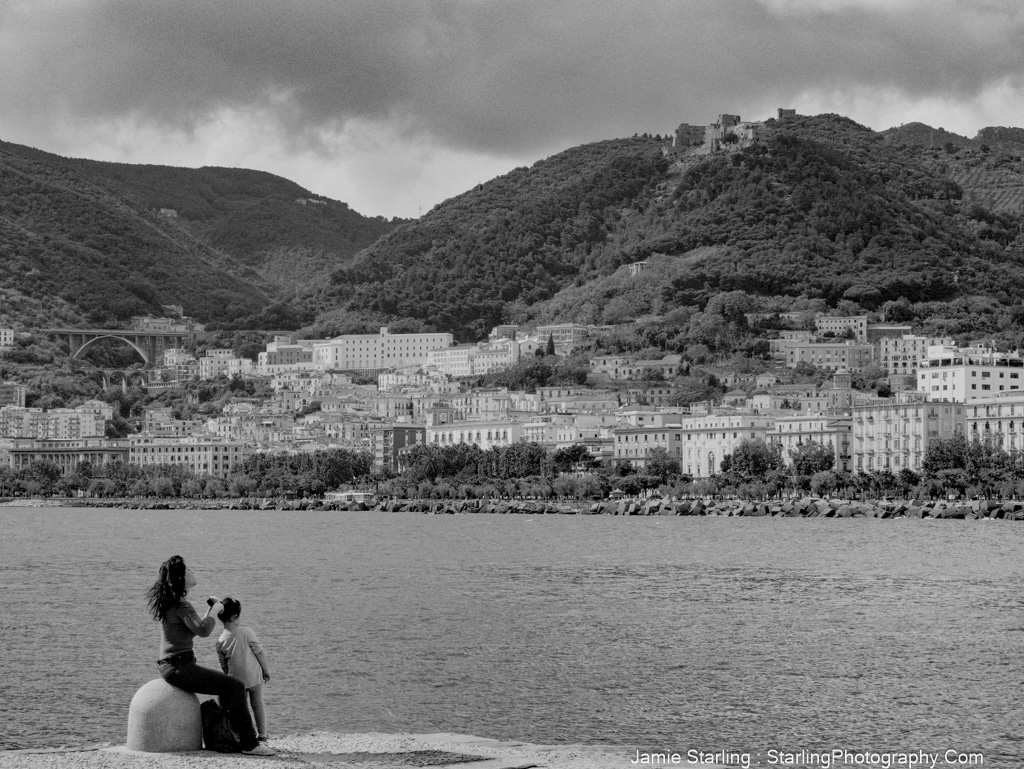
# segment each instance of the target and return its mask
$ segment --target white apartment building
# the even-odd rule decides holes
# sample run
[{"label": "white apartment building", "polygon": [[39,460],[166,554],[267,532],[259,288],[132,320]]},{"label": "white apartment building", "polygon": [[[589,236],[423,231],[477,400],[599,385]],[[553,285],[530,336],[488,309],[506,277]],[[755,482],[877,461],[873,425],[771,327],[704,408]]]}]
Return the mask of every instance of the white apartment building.
[{"label": "white apartment building", "polygon": [[30,438],[50,440],[74,440],[104,437],[106,421],[112,414],[112,408],[102,403],[103,408],[87,407],[78,409],[52,409],[28,408],[11,406],[0,408],[0,438]]},{"label": "white apartment building", "polygon": [[497,419],[468,422],[458,421],[426,426],[426,443],[432,446],[445,446],[459,444],[473,444],[485,451],[497,447],[509,446],[520,441],[523,434],[523,425],[518,422]]},{"label": "white apartment building", "polygon": [[732,454],[743,440],[766,440],[768,432],[774,424],[774,418],[766,416],[737,414],[712,414],[706,416],[685,418],[681,425],[681,455],[683,472],[695,477],[707,477],[718,474],[723,457]]},{"label": "white apartment building", "polygon": [[232,357],[228,362],[226,374],[230,377],[237,376],[245,377],[253,373],[255,368],[254,362],[248,358],[238,358]]},{"label": "white apartment building", "polygon": [[353,371],[366,375],[375,375],[385,370],[415,365],[424,365],[431,350],[452,347],[453,336],[449,333],[389,334],[387,327],[381,327],[379,334],[343,335],[315,345],[315,360],[321,369]]},{"label": "white apartment building", "polygon": [[548,338],[552,339],[557,350],[564,353],[570,351],[589,337],[591,327],[579,324],[568,323],[540,326],[536,330],[536,339],[542,344],[546,345]]},{"label": "white apartment building", "polygon": [[395,391],[417,390],[428,391],[435,394],[451,393],[458,392],[459,387],[457,383],[450,381],[449,377],[439,372],[431,372],[421,373],[417,367],[416,370],[391,373],[383,373],[378,376],[378,392],[385,393]]},{"label": "white apartment building", "polygon": [[722,458],[733,453],[742,440],[764,440],[774,423],[773,417],[745,414],[713,414],[679,419],[674,423],[652,419],[645,425],[636,424],[615,428],[613,459],[628,461],[638,467],[643,467],[651,450],[656,447],[665,448],[670,456],[679,460],[682,472],[695,477],[708,477],[719,473]]},{"label": "white apartment building", "polygon": [[318,367],[315,361],[315,345],[329,340],[296,340],[286,336],[276,336],[273,341],[267,343],[265,351],[258,354],[256,373],[262,376],[270,376],[290,371],[314,370]]},{"label": "white apartment building", "polygon": [[950,400],[964,403],[994,396],[998,393],[1021,389],[1024,384],[1024,360],[1014,355],[973,348],[932,347],[929,351],[927,359],[921,361],[917,372],[918,390],[932,400]]},{"label": "white apartment building", "polygon": [[520,345],[512,340],[499,340],[490,343],[478,345],[477,350],[471,358],[473,376],[480,376],[497,371],[505,370],[519,361]]},{"label": "white apartment building", "polygon": [[425,366],[435,370],[440,374],[450,377],[463,377],[472,375],[472,367],[471,358],[476,349],[475,345],[466,344],[452,347],[428,351]]},{"label": "white apartment building", "polygon": [[639,426],[619,426],[613,430],[613,440],[612,457],[616,462],[625,461],[639,469],[643,469],[652,450],[656,448],[665,449],[670,457],[678,462],[682,461],[682,431],[679,423]]},{"label": "white apartment building", "polygon": [[195,357],[190,353],[183,349],[177,348],[170,348],[163,351],[163,365],[167,368],[176,368],[196,363]]},{"label": "white apartment building", "polygon": [[199,375],[201,379],[213,379],[221,375],[226,375],[228,370],[230,360],[234,358],[232,350],[223,348],[213,348],[206,351],[203,357],[199,358]]},{"label": "white apartment building", "polygon": [[186,466],[196,474],[227,478],[233,467],[240,465],[250,452],[243,443],[223,439],[216,436],[192,436],[184,438],[165,438],[139,434],[128,437],[129,453],[129,462],[141,465],[173,464]]},{"label": "white apartment building", "polygon": [[498,341],[433,350],[428,353],[426,365],[441,374],[452,377],[480,376],[507,368],[517,362],[520,356],[520,344],[512,340],[504,339]]},{"label": "white apartment building", "polygon": [[845,416],[839,417],[820,414],[808,414],[806,415],[778,417],[773,427],[768,431],[766,441],[781,447],[783,460],[787,466],[792,465],[791,452],[802,446],[812,442],[832,450],[834,460],[833,469],[839,471],[849,471],[851,467],[851,456],[850,452],[852,425],[852,418]]},{"label": "white apartment building", "polygon": [[870,405],[852,407],[852,438],[851,451],[853,472],[867,472],[885,470],[897,473],[903,469],[919,472],[927,448],[937,440],[950,438],[964,431],[965,406],[961,403],[926,401],[923,393],[902,393],[899,397],[883,400]]},{"label": "white apartment building", "polygon": [[955,344],[953,338],[934,338],[912,335],[903,335],[897,338],[882,338],[879,342],[880,353],[879,360],[880,365],[888,371],[890,375],[915,375],[921,362],[927,359],[929,348],[937,346],[949,347]]},{"label": "white apartment building", "polygon": [[0,328],[0,349],[13,347],[14,343],[14,330],[7,328]]},{"label": "white apartment building", "polygon": [[977,400],[964,407],[966,434],[971,440],[981,442],[1015,455],[1024,450],[1024,392],[1005,391],[1002,395]]}]

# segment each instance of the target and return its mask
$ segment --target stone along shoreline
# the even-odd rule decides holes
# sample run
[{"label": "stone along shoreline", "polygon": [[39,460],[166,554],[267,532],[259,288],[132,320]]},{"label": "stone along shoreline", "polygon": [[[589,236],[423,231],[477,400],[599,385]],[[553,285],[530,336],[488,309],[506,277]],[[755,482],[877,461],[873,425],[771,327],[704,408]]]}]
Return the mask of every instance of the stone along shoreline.
[{"label": "stone along shoreline", "polygon": [[123,498],[16,499],[2,502],[0,506],[34,507],[112,508],[146,510],[258,510],[297,511],[315,510],[334,511],[410,512],[430,514],[603,515],[628,516],[686,516],[840,518],[883,518],[1024,520],[1024,502],[1017,500],[983,499],[959,500],[853,500],[808,497],[779,500],[695,499],[637,499],[605,500],[592,502],[490,499],[433,500],[429,499],[390,499],[373,505],[312,499],[291,500],[268,498],[216,499],[211,500]]}]

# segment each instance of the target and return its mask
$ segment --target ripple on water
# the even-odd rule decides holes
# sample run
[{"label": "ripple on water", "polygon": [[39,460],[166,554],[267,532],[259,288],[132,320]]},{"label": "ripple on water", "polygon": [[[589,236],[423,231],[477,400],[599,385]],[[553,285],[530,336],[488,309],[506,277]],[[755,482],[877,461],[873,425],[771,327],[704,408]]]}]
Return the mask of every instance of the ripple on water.
[{"label": "ripple on water", "polygon": [[[984,749],[987,765],[1024,763],[1015,681],[1024,621],[1018,611],[1022,527],[1000,523],[836,520],[544,517],[531,522],[514,516],[434,516],[275,512],[167,513],[8,508],[0,511],[0,600],[5,669],[0,685],[1,741],[5,747],[123,741],[129,701],[137,686],[155,676],[156,628],[146,617],[143,596],[162,560],[180,551],[199,575],[198,593],[232,594],[271,653],[274,676],[266,692],[272,732],[450,731],[542,743],[604,743],[710,749]],[[211,639],[196,643],[201,662],[216,666]]]}]

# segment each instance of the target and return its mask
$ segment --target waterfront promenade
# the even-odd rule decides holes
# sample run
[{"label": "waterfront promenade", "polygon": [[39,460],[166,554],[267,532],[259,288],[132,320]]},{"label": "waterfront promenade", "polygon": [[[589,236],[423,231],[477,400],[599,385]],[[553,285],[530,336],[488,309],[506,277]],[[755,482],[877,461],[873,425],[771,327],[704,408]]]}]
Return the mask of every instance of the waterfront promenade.
[{"label": "waterfront promenade", "polygon": [[[220,769],[235,769],[263,762],[284,769],[307,769],[314,767],[364,769],[397,769],[450,766],[470,769],[625,769],[637,755],[637,747],[579,746],[546,746],[501,741],[456,734],[409,735],[376,733],[362,734],[339,734],[317,732],[272,739],[270,744],[278,755],[264,759],[237,754],[220,754],[207,751],[160,754],[132,751],[122,746],[108,746],[86,749],[64,749],[0,752],[0,769]],[[686,762],[686,748],[679,748],[683,761],[679,766],[710,769],[721,764]]]}]

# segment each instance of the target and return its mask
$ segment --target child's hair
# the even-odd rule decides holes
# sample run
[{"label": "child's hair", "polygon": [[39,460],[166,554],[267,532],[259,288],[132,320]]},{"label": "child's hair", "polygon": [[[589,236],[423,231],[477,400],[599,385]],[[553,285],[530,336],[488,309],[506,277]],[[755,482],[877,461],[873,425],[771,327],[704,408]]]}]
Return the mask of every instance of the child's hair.
[{"label": "child's hair", "polygon": [[226,597],[221,600],[223,608],[220,616],[221,621],[225,623],[235,620],[240,616],[241,608],[240,602],[230,597]]}]

